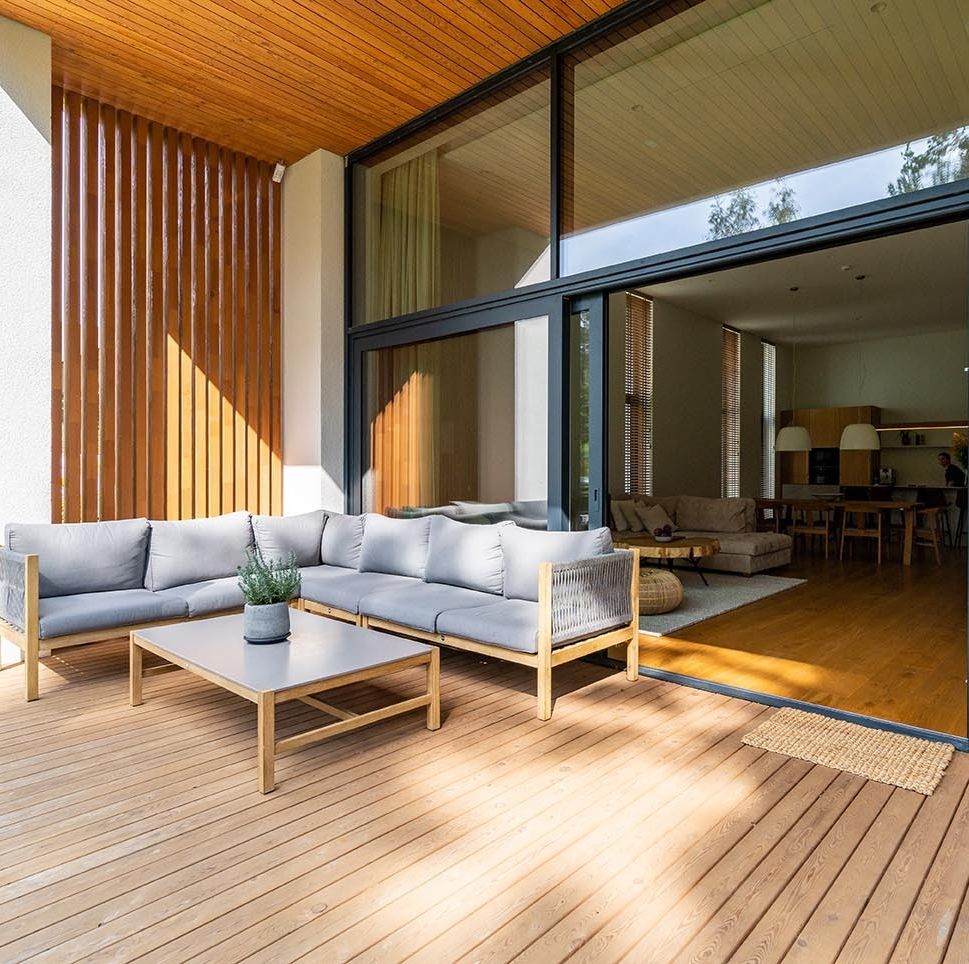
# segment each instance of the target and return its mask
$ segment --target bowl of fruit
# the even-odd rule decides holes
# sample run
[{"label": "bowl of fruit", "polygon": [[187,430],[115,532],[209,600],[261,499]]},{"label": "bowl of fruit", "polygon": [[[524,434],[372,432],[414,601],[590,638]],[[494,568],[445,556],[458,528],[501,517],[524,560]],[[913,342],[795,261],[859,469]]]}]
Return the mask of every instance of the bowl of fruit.
[{"label": "bowl of fruit", "polygon": [[671,542],[674,538],[672,526],[668,524],[662,527],[654,528],[653,533],[654,539],[658,542]]}]

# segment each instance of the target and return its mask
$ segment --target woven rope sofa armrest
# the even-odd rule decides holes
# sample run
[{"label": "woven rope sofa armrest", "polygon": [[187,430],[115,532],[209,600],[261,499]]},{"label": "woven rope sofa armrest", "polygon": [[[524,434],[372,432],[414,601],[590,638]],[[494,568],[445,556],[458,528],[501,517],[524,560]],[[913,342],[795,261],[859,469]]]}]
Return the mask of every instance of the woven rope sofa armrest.
[{"label": "woven rope sofa armrest", "polygon": [[37,556],[18,553],[0,545],[0,619],[20,632],[24,633],[31,618],[36,619],[37,605]]},{"label": "woven rope sofa armrest", "polygon": [[553,646],[572,640],[592,636],[632,621],[631,585],[634,575],[638,576],[634,551],[620,549],[608,554],[551,566],[551,641]]}]

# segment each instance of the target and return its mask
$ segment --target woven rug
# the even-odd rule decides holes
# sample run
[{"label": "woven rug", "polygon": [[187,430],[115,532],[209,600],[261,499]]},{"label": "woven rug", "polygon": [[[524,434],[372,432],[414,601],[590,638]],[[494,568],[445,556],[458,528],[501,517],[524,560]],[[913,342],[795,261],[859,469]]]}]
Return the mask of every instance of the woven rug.
[{"label": "woven rug", "polygon": [[675,571],[683,586],[684,600],[677,609],[669,613],[640,617],[640,632],[653,636],[669,636],[687,627],[780,593],[786,592],[803,584],[805,580],[760,574],[748,578],[740,575],[710,572],[706,574],[709,586],[703,584],[699,575],[679,567]]},{"label": "woven rug", "polygon": [[743,738],[745,744],[855,774],[871,780],[930,795],[938,785],[954,752],[952,745],[889,732],[791,708],[783,708]]}]

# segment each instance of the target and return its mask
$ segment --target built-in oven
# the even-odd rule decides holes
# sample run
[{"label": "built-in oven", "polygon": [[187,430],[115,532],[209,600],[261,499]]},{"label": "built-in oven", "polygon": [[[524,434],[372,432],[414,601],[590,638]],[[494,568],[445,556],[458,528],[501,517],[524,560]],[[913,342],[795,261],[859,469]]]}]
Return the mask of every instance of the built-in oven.
[{"label": "built-in oven", "polygon": [[836,448],[812,448],[809,454],[809,482],[813,485],[839,485],[839,476],[840,450]]}]

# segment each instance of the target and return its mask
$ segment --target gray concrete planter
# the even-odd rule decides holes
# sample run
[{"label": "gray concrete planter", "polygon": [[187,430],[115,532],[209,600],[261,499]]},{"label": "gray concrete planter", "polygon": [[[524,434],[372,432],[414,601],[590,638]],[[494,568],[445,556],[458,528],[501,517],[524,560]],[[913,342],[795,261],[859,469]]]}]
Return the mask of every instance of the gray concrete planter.
[{"label": "gray concrete planter", "polygon": [[248,642],[256,644],[266,644],[284,641],[290,635],[290,611],[288,602],[282,602],[266,605],[256,605],[246,604],[244,610],[244,637]]}]

